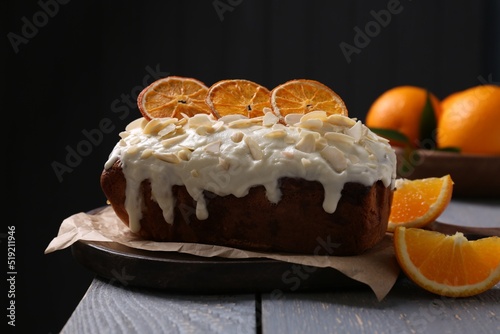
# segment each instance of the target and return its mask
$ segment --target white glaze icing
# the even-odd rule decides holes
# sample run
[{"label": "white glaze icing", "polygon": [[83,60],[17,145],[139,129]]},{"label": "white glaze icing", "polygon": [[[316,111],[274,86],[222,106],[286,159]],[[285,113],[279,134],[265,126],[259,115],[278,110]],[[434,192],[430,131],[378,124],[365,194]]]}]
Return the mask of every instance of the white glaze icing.
[{"label": "white glaze icing", "polygon": [[360,121],[339,115],[327,116],[326,112],[316,111],[303,116],[287,115],[287,126],[278,123],[278,118],[268,111],[265,116],[250,119],[237,115],[226,116],[218,120],[208,115],[202,114],[179,120],[170,118],[147,120],[140,118],[130,123],[120,135],[122,139],[116,145],[105,164],[105,169],[110,168],[119,158],[126,180],[126,198],[125,207],[129,215],[129,225],[132,231],[140,230],[141,208],[142,204],[139,189],[142,181],[149,180],[152,188],[152,198],[160,205],[167,223],[173,223],[175,200],[171,193],[172,185],[185,186],[188,192],[196,202],[196,215],[201,221],[209,216],[204,196],[205,189],[222,197],[231,194],[238,197],[244,197],[252,186],[265,186],[267,198],[274,203],[279,202],[281,197],[278,180],[283,177],[291,177],[320,182],[324,189],[323,209],[329,213],[335,212],[344,183],[354,182],[370,186],[380,179],[386,187],[394,188],[396,165],[395,153],[386,140],[373,133]]}]

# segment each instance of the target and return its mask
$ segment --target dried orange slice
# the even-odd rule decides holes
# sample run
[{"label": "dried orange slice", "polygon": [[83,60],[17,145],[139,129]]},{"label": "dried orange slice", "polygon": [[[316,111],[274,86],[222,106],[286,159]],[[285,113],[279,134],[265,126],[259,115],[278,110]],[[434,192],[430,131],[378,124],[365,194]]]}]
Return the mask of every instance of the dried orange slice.
[{"label": "dried orange slice", "polygon": [[142,90],[138,97],[137,101],[138,107],[142,115],[147,119],[169,117],[182,118],[182,113],[190,117],[200,113],[210,114],[210,110],[204,101],[209,88],[202,82],[192,78],[173,76],[168,77],[157,80]]},{"label": "dried orange slice", "polygon": [[238,114],[246,116],[250,118],[264,115],[264,108],[270,108],[269,90],[263,86],[249,80],[237,79],[230,79],[217,82],[210,87],[206,97],[206,102],[211,109],[216,118],[220,118],[225,115]]},{"label": "dried orange slice", "polygon": [[291,114],[305,114],[312,111],[324,111],[328,114],[340,114],[346,116],[348,115],[348,111],[344,102],[335,92],[325,85],[315,80],[301,79],[296,79],[287,82],[276,87],[271,92],[271,103],[273,112],[283,121],[286,115]]},{"label": "dried orange slice", "polygon": [[439,295],[451,297],[465,297],[475,295],[490,289],[500,281],[500,237],[491,237],[470,241],[465,238],[463,234],[458,232],[451,236],[436,232],[417,228],[398,227],[394,234],[394,244],[397,259],[402,269],[411,280],[426,290]]},{"label": "dried orange slice", "polygon": [[434,221],[446,208],[451,200],[453,187],[453,182],[449,174],[439,178],[435,177],[414,180],[402,179],[397,179],[390,213],[387,231],[393,232],[397,226],[414,227],[423,227]]}]

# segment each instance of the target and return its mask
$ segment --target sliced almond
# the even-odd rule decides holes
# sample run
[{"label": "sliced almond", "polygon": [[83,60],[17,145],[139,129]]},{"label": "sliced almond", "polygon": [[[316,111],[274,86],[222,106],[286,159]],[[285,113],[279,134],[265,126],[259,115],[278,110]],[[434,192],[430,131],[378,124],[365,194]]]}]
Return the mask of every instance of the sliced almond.
[{"label": "sliced almond", "polygon": [[[268,127],[272,126],[278,123],[279,119],[274,113],[270,112],[266,112],[263,118],[263,126]],[[269,107],[268,109],[270,110]]]},{"label": "sliced almond", "polygon": [[189,150],[184,148],[180,150],[179,150],[177,154],[177,155],[181,160],[185,161],[189,161],[191,157],[192,152]]},{"label": "sliced almond", "polygon": [[208,114],[196,114],[195,115],[189,118],[188,117],[187,123],[190,128],[196,128],[200,126],[211,126],[212,122]]},{"label": "sliced almond", "polygon": [[152,135],[156,134],[168,124],[168,120],[172,121],[173,124],[176,120],[175,120],[171,118],[164,119],[160,118],[156,118],[151,120],[144,126],[143,131],[144,134],[152,134]]},{"label": "sliced almond", "polygon": [[295,148],[300,151],[307,153],[310,153],[315,151],[316,143],[315,145],[316,140],[314,135],[311,133],[307,133],[306,135],[302,137],[300,141],[295,145]]},{"label": "sliced almond", "polygon": [[355,142],[359,142],[362,138],[363,134],[363,126],[360,120],[353,125],[353,126],[346,130],[346,134],[352,137],[353,137]]},{"label": "sliced almond", "polygon": [[144,118],[143,117],[136,119],[128,124],[125,128],[125,131],[130,131],[136,128],[144,128],[148,121]]},{"label": "sliced almond", "polygon": [[342,133],[334,132],[328,132],[324,134],[324,138],[331,144],[341,143],[349,145],[353,145],[355,141],[355,139],[351,136]]},{"label": "sliced almond", "polygon": [[243,119],[235,120],[229,123],[228,126],[232,128],[244,128],[252,126],[258,123],[262,122],[262,118],[258,117],[253,117],[255,118],[247,118]]},{"label": "sliced almond", "polygon": [[300,121],[301,123],[310,120],[317,119],[315,120],[326,121],[327,119],[327,113],[324,111],[318,110],[314,110],[316,111],[309,112],[305,114],[302,116]]},{"label": "sliced almond", "polygon": [[126,154],[134,154],[138,152],[139,151],[139,147],[134,145],[135,146],[131,146],[126,150]]},{"label": "sliced almond", "polygon": [[254,160],[261,160],[263,157],[263,153],[260,147],[256,141],[252,138],[248,136],[244,136],[244,141],[247,145]]},{"label": "sliced almond", "polygon": [[320,137],[322,138],[317,139],[315,145],[315,149],[316,151],[320,151],[327,146],[328,146],[328,142],[324,137]]},{"label": "sliced almond", "polygon": [[148,148],[146,149],[141,153],[141,157],[142,159],[146,159],[150,157],[150,155],[151,157],[154,151],[151,149]]},{"label": "sliced almond", "polygon": [[172,133],[176,130],[176,124],[172,123],[171,123],[167,125],[162,129],[158,132],[158,135],[162,137],[167,136]]},{"label": "sliced almond", "polygon": [[289,113],[291,114],[287,114],[284,119],[286,124],[291,126],[296,124],[300,122],[300,121],[303,116],[303,114]]},{"label": "sliced almond", "polygon": [[286,137],[287,133],[285,130],[274,130],[269,132],[265,134],[264,133],[264,137],[268,138],[277,139]]},{"label": "sliced almond", "polygon": [[302,128],[310,130],[314,130],[316,131],[322,128],[323,126],[323,121],[319,119],[308,119],[303,121],[301,119],[301,122],[296,124],[296,126]]},{"label": "sliced almond", "polygon": [[342,151],[341,151],[335,147],[331,146],[327,146],[321,151],[321,155],[332,167],[335,171],[339,173],[343,171],[347,168],[347,160],[345,156]]},{"label": "sliced almond", "polygon": [[172,153],[162,153],[154,152],[153,155],[156,158],[166,162],[175,164],[180,163],[181,160],[179,158],[176,154]]},{"label": "sliced almond", "polygon": [[218,166],[225,170],[229,170],[230,164],[228,160],[226,159],[222,159],[224,158],[219,157],[219,162]]},{"label": "sliced almond", "polygon": [[163,147],[168,148],[173,146],[183,141],[188,135],[186,132],[185,134],[161,140],[161,145],[162,143]]},{"label": "sliced almond", "polygon": [[243,137],[245,136],[243,132],[239,131],[233,133],[230,138],[234,143],[238,143],[242,141]]},{"label": "sliced almond", "polygon": [[310,167],[312,163],[309,159],[303,158],[301,160],[302,165],[307,168],[309,165]]},{"label": "sliced almond", "polygon": [[218,120],[221,121],[225,124],[228,124],[234,121],[243,119],[247,119],[249,118],[245,116],[240,114],[235,114],[231,115],[227,115],[223,116]]},{"label": "sliced almond", "polygon": [[356,120],[352,118],[338,114],[333,114],[329,116],[328,115],[327,122],[334,125],[336,125],[346,127],[352,127],[356,122]]},{"label": "sliced almond", "polygon": [[214,141],[204,146],[203,149],[205,152],[212,153],[219,153],[220,151],[221,141]]}]

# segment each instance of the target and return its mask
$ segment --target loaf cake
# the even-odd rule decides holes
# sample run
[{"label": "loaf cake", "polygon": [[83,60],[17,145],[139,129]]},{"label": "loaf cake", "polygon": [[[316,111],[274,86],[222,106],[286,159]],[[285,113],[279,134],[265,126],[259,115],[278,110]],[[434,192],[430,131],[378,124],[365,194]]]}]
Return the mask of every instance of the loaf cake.
[{"label": "loaf cake", "polygon": [[288,115],[285,123],[269,109],[265,109],[262,116],[249,118],[242,115],[227,115],[217,118],[210,114],[199,114],[181,117],[139,118],[130,123],[120,135],[121,139],[112,151],[101,175],[102,189],[117,215],[132,231],[143,239],[166,242],[184,242],[226,246],[259,251],[325,255],[353,255],[362,253],[380,242],[386,232],[394,186],[396,163],[395,153],[386,140],[373,133],[360,121],[344,115],[331,114],[318,110],[301,115]]}]

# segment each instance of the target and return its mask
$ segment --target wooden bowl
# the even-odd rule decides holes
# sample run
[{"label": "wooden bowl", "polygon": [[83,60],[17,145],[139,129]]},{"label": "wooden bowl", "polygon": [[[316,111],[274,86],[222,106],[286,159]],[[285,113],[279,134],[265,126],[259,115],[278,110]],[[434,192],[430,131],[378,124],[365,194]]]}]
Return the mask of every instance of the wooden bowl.
[{"label": "wooden bowl", "polygon": [[420,150],[406,151],[400,147],[395,147],[397,159],[397,176],[401,178],[414,179],[433,177],[439,177],[450,174],[454,183],[453,192],[453,197],[500,197],[500,156],[477,155],[431,150]]}]

